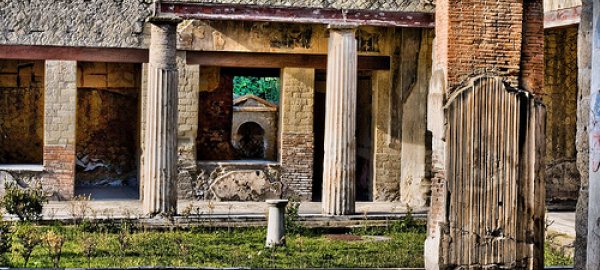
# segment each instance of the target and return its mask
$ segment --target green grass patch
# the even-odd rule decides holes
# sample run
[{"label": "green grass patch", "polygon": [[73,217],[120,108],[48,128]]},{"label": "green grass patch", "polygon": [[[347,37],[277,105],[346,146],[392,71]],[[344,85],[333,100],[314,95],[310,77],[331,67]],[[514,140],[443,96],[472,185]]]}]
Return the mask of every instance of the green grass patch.
[{"label": "green grass patch", "polygon": [[[65,238],[59,267],[124,267],[147,266],[245,267],[274,268],[347,267],[423,267],[423,246],[425,235],[423,230],[408,230],[400,232],[383,229],[378,231],[389,240],[379,241],[365,237],[360,241],[331,240],[331,233],[338,234],[342,233],[353,234],[349,229],[344,232],[320,230],[307,230],[287,236],[287,246],[270,249],[264,248],[266,228],[228,229],[214,229],[200,228],[188,230],[160,231],[150,231],[126,229],[120,232],[109,230],[85,232],[82,226],[65,226],[60,229]],[[27,267],[54,267],[46,245],[42,244],[34,248]],[[10,267],[24,267],[24,260],[17,251],[19,247],[18,241],[13,239],[13,252],[7,255]],[[91,238],[96,242],[93,252],[85,252]],[[42,237],[51,226],[37,226],[39,232]],[[91,254],[88,262],[87,254]]]},{"label": "green grass patch", "polygon": [[[400,267],[415,268],[424,267],[424,244],[426,233],[424,222],[404,219],[399,221],[390,222],[389,226],[379,227],[371,227],[365,226],[352,229],[309,229],[303,228],[294,233],[287,235],[286,246],[269,249],[264,247],[266,228],[216,228],[198,227],[184,230],[178,229],[164,231],[148,230],[129,224],[125,226],[114,223],[72,226],[35,226],[35,230],[41,239],[50,231],[59,234],[65,238],[60,259],[60,267],[76,268],[81,267],[94,267],[99,268],[114,267],[165,266],[220,267],[287,268],[396,268]],[[37,267],[52,268],[54,264],[46,241],[34,248],[26,267]],[[19,241],[18,234],[12,234],[12,251],[6,254],[6,266],[15,267],[24,267],[24,258],[19,252],[23,241]],[[547,266],[572,265],[574,260],[562,252],[546,245],[545,260]],[[15,225],[10,231],[14,231],[23,225]]]},{"label": "green grass patch", "polygon": [[548,266],[570,266],[574,265],[573,257],[566,255],[564,251],[551,247],[548,242],[546,242],[544,251],[545,257],[545,265]]}]

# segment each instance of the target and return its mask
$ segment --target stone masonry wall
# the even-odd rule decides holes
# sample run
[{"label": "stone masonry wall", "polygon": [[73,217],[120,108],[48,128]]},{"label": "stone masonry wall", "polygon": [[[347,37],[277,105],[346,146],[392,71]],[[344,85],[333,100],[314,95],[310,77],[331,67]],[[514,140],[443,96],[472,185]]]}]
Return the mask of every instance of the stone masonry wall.
[{"label": "stone masonry wall", "polygon": [[0,164],[30,164],[34,163],[41,164],[43,157],[43,149],[44,85],[44,61],[24,61],[2,60],[0,64]]},{"label": "stone masonry wall", "polygon": [[46,60],[45,79],[45,106],[44,129],[44,168],[46,172],[42,180],[45,188],[50,191],[55,193],[58,197],[67,199],[73,196],[74,190],[75,157],[76,107],[77,82],[76,78],[77,70],[77,65],[75,61],[56,61]]},{"label": "stone masonry wall", "polygon": [[304,200],[310,200],[312,196],[312,191],[314,148],[313,112],[314,102],[314,94],[315,71],[312,69],[290,68],[282,68],[281,91],[281,120],[280,143],[281,179],[287,190]]},{"label": "stone masonry wall", "polygon": [[199,90],[200,78],[200,67],[197,65],[187,65],[185,62],[186,56],[186,52],[177,52],[177,62],[179,70],[178,117],[179,124],[178,131],[178,197],[187,199],[194,198],[194,184],[197,179],[196,150],[196,138],[198,130]]},{"label": "stone masonry wall", "polygon": [[91,46],[96,47],[140,47],[143,43],[144,21],[152,12],[152,0],[107,0],[103,1],[73,0],[66,1],[60,0],[1,0],[0,5],[0,44],[31,45]]},{"label": "stone masonry wall", "polygon": [[575,144],[577,113],[577,74],[577,46],[578,26],[546,30],[545,41],[545,84],[542,98],[547,110],[546,133],[546,201],[550,203],[559,203],[565,201],[573,203],[577,200],[580,182],[580,176],[576,162],[577,151]]}]

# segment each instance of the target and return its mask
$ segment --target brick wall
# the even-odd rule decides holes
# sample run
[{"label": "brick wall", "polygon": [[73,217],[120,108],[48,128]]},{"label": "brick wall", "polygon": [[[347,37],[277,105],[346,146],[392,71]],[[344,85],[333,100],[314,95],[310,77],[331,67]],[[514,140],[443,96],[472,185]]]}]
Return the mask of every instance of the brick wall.
[{"label": "brick wall", "polygon": [[315,71],[312,69],[290,68],[282,68],[281,93],[281,127],[280,146],[281,175],[282,181],[287,187],[289,192],[298,196],[303,200],[310,200],[312,193],[314,146],[313,111],[314,103],[314,91]]},{"label": "brick wall", "polygon": [[544,81],[544,13],[542,0],[536,0],[532,1],[523,1],[523,29],[520,77],[520,88],[535,94],[543,93]]},{"label": "brick wall", "polygon": [[45,188],[56,193],[61,198],[69,198],[73,196],[74,190],[75,158],[75,150],[76,100],[77,84],[76,79],[77,69],[77,65],[75,61],[56,61],[46,60],[45,79],[45,99],[44,132],[44,168],[46,172],[43,177],[43,184]]},{"label": "brick wall", "polygon": [[448,0],[441,0],[436,2],[436,34],[446,33],[436,37],[441,40],[436,49],[441,49],[436,56],[445,58],[447,77],[447,84],[450,89],[458,86],[471,76],[479,74],[490,73],[503,76],[513,86],[518,86],[518,77],[520,73],[522,37],[523,30],[522,21],[524,11],[522,1],[512,0],[485,1],[471,0],[452,1]]}]

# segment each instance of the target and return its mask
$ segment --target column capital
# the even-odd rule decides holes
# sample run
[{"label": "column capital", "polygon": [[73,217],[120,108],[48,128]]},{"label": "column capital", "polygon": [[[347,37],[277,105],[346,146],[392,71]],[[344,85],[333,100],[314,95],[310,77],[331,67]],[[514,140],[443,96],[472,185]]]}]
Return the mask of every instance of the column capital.
[{"label": "column capital", "polygon": [[165,24],[178,24],[183,21],[180,17],[173,15],[155,15],[157,16],[152,16],[147,19],[147,21],[151,23],[156,25]]}]

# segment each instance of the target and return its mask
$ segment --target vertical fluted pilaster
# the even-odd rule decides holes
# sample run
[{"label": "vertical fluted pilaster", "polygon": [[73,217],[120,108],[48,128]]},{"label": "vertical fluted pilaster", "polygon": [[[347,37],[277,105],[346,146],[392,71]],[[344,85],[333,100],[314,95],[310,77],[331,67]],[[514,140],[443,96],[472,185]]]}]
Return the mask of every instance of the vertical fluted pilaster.
[{"label": "vertical fluted pilaster", "polygon": [[178,72],[176,62],[176,26],[182,20],[172,17],[155,17],[150,19],[151,24],[151,41],[149,53],[148,86],[146,101],[145,124],[142,171],[143,197],[144,212],[149,215],[164,214],[175,214],[177,199],[177,132]]},{"label": "vertical fluted pilaster", "polygon": [[342,215],[354,213],[355,208],[355,169],[356,147],[355,128],[356,122],[357,54],[357,46],[354,26],[330,26],[327,72],[326,99],[326,114],[324,147],[323,196],[322,205],[324,214],[333,215]]}]

